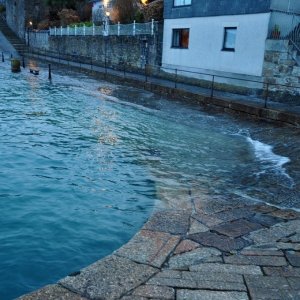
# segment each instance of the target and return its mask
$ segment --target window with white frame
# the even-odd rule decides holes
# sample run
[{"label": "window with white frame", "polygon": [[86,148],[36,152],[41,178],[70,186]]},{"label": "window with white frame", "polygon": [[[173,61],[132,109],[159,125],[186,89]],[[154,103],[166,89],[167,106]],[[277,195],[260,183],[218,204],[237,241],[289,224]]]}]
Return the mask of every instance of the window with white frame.
[{"label": "window with white frame", "polygon": [[191,5],[192,0],[174,0],[174,6],[184,6]]},{"label": "window with white frame", "polygon": [[224,30],[224,35],[223,46],[222,50],[225,51],[230,51],[234,52],[235,51],[236,41],[237,27],[225,27]]}]

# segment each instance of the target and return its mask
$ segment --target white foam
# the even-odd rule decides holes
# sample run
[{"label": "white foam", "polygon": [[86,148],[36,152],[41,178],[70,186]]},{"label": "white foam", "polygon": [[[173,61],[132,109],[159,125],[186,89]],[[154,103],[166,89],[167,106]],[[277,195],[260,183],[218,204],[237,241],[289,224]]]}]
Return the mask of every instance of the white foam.
[{"label": "white foam", "polygon": [[289,175],[286,170],[283,166],[291,160],[287,157],[275,154],[273,151],[273,146],[263,143],[259,141],[255,140],[248,136],[246,139],[252,146],[253,147],[256,158],[262,163],[264,168],[261,172],[257,173],[257,175],[260,175],[265,173],[269,171],[272,171],[278,173],[282,175],[288,179],[291,186],[295,185],[293,180]]}]

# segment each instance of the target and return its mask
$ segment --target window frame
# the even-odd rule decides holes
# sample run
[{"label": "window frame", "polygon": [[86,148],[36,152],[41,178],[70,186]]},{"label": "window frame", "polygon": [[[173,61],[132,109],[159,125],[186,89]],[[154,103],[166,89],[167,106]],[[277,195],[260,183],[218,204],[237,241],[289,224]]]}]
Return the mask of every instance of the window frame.
[{"label": "window frame", "polygon": [[[223,42],[222,51],[231,52],[235,52],[236,46],[236,39],[238,27],[236,26],[232,26],[230,27],[224,27],[223,40]],[[227,35],[227,30],[235,30],[236,32],[235,39],[235,43],[234,48],[232,48],[226,47]]]},{"label": "window frame", "polygon": [[[193,0],[190,0],[190,4],[182,4],[176,5],[175,2],[177,0],[173,0],[173,8],[181,7],[185,7],[193,5],[192,4]],[[188,0],[184,0],[182,1],[186,1]]]},{"label": "window frame", "polygon": [[[189,42],[190,34],[190,28],[172,28],[172,33],[171,48],[174,49],[189,49],[190,41]],[[187,47],[184,47],[180,46],[182,41],[182,33],[184,30],[188,31],[188,43]],[[174,34],[176,31],[179,32],[179,46],[174,45]]]}]

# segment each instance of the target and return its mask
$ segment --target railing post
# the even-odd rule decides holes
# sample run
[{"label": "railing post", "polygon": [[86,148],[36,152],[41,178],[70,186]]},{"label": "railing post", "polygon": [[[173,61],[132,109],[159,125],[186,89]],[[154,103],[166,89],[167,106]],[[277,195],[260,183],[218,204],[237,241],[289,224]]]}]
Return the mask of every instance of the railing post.
[{"label": "railing post", "polygon": [[54,35],[57,36],[57,29],[55,25],[54,30]]},{"label": "railing post", "polygon": [[77,25],[75,25],[74,31],[74,35],[77,36]]},{"label": "railing post", "polygon": [[145,65],[145,83],[149,82],[148,81],[147,67],[146,63]]},{"label": "railing post", "polygon": [[68,24],[67,29],[67,34],[69,37],[70,33],[70,28]]},{"label": "railing post", "polygon": [[83,34],[85,37],[86,33],[86,27],[84,23],[83,28]]},{"label": "railing post", "polygon": [[151,35],[154,35],[154,19],[152,19],[151,24]]},{"label": "railing post", "polygon": [[63,27],[61,25],[60,32],[61,37],[63,34]]},{"label": "railing post", "polygon": [[175,69],[175,89],[177,89],[177,83],[178,71],[179,70]]},{"label": "railing post", "polygon": [[118,22],[117,33],[119,37],[120,35],[120,22]]},{"label": "railing post", "polygon": [[134,19],[133,28],[133,36],[135,36],[136,32],[136,22]]},{"label": "railing post", "polygon": [[269,93],[269,83],[267,83],[266,86],[265,99],[264,108],[267,108],[267,104]]},{"label": "railing post", "polygon": [[92,31],[92,35],[95,36],[95,24],[93,22]]},{"label": "railing post", "polygon": [[211,98],[215,97],[214,96],[214,87],[215,79],[215,75],[212,75],[211,90]]}]

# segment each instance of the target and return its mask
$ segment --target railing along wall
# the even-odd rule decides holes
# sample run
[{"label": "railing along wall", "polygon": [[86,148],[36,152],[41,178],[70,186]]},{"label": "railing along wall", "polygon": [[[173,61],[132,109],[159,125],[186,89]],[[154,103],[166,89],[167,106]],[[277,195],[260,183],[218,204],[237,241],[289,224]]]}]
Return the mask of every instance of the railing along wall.
[{"label": "railing along wall", "polygon": [[135,22],[131,24],[120,24],[120,23],[113,25],[106,23],[100,26],[93,25],[91,26],[85,26],[87,25],[80,26],[76,25],[63,27],[64,26],[50,28],[49,32],[50,36],[95,36],[100,35],[104,36],[115,35],[119,36],[122,35],[133,35],[131,36],[140,35],[154,35],[158,30],[158,22],[152,20],[152,22],[144,23],[137,23]]},{"label": "railing along wall", "polygon": [[293,12],[287,12],[276,10],[272,10],[271,14],[268,37],[270,39],[276,39],[289,40],[295,49],[300,53],[300,14]]}]

